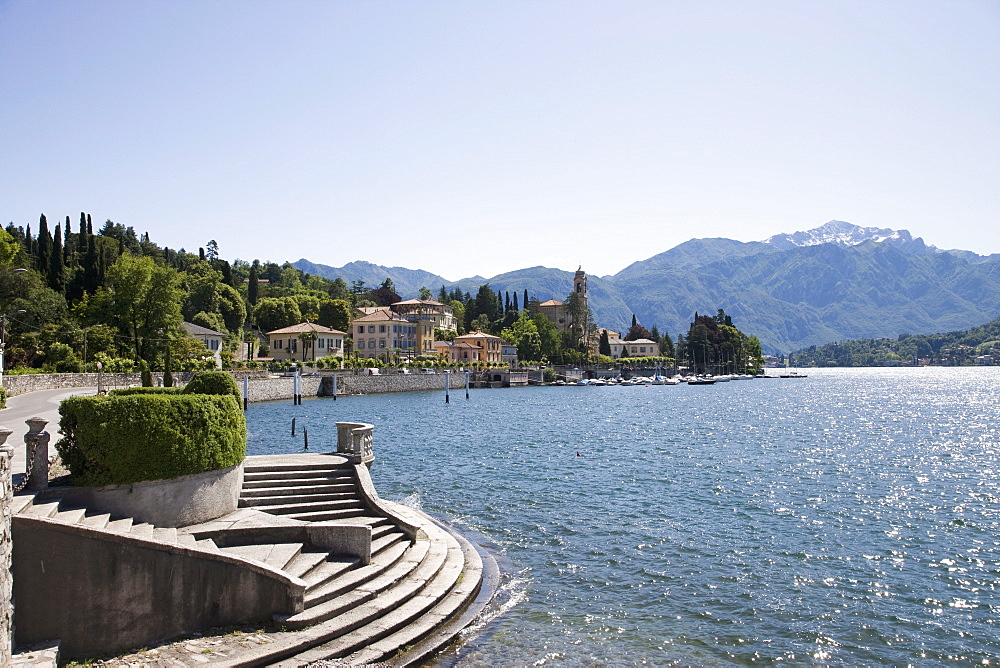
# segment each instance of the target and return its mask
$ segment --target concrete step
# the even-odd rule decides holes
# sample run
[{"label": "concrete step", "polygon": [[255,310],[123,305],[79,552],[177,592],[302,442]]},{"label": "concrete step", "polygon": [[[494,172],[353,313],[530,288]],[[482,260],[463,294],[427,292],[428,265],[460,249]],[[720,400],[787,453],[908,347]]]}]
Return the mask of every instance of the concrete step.
[{"label": "concrete step", "polygon": [[347,485],[354,486],[354,481],[352,477],[346,476],[334,476],[316,476],[305,478],[276,478],[262,477],[247,479],[245,477],[242,487],[243,492],[250,490],[262,488],[275,487],[327,485]]},{"label": "concrete step", "polygon": [[270,487],[255,487],[243,489],[240,494],[241,498],[249,498],[264,497],[276,495],[301,494],[356,493],[356,486],[352,483],[315,483],[311,479],[307,484],[291,486],[287,485],[282,485]]},{"label": "concrete step", "polygon": [[[314,661],[345,656],[396,631],[417,619],[446,595],[461,574],[464,558],[460,549],[449,549],[457,544],[449,534],[445,537],[435,532],[437,539],[431,538],[431,549],[418,568],[394,586],[381,592],[377,596],[329,620],[328,624],[340,627],[329,635],[332,639],[275,665],[282,666],[301,666]],[[444,542],[443,548],[433,546],[435,542]]]},{"label": "concrete step", "polygon": [[304,469],[299,468],[277,471],[260,471],[244,470],[244,481],[279,480],[287,480],[348,479],[353,480],[353,476],[347,471],[324,469]]},{"label": "concrete step", "polygon": [[309,592],[325,585],[353,570],[365,570],[370,566],[361,566],[359,559],[351,557],[341,557],[329,555],[325,560],[315,565],[315,567],[299,576],[307,583],[306,594],[308,599]]},{"label": "concrete step", "polygon": [[197,546],[197,540],[193,534],[182,533],[178,534],[176,542],[180,545],[187,546]]},{"label": "concrete step", "polygon": [[176,528],[164,527],[154,527],[152,537],[156,540],[166,543],[176,543],[178,535]]},{"label": "concrete step", "polygon": [[349,501],[362,502],[354,492],[320,493],[300,493],[296,491],[290,493],[286,488],[283,493],[257,497],[240,497],[239,502],[240,507],[253,507],[260,508],[264,506],[283,505],[293,505],[301,503],[316,503],[326,501]]},{"label": "concrete step", "polygon": [[245,472],[281,472],[291,470],[323,470],[344,471],[349,473],[351,469],[342,465],[328,462],[304,463],[294,463],[278,464],[272,463],[266,464],[253,462],[248,460],[245,464],[244,469]]},{"label": "concrete step", "polygon": [[285,569],[289,562],[299,554],[304,546],[302,543],[278,543],[273,545],[264,562],[265,563],[279,569]]},{"label": "concrete step", "polygon": [[129,534],[135,537],[151,539],[153,536],[154,525],[146,523],[140,523],[138,524],[134,524],[129,531]]},{"label": "concrete step", "polygon": [[[388,568],[379,568],[378,564],[353,570],[329,584],[348,587],[340,595],[330,598],[325,597],[323,588],[319,588],[306,597],[306,610],[280,621],[291,629],[302,628],[342,617],[344,622],[339,629],[343,634],[362,624],[367,623],[383,612],[391,609],[411,595],[415,595],[438,570],[447,558],[447,545],[431,540],[425,552],[423,545],[414,546],[412,556],[399,559]],[[354,614],[364,607],[364,615]],[[375,571],[373,576],[365,570]],[[370,602],[374,605],[364,605]]]},{"label": "concrete step", "polygon": [[305,598],[307,608],[318,605],[346,594],[389,569],[394,568],[405,559],[408,566],[394,571],[399,575],[408,569],[412,570],[425,557],[430,545],[429,541],[419,541],[413,546],[399,544],[387,551],[371,564],[340,574],[332,578],[321,579],[320,574],[308,574],[303,578],[307,583]]},{"label": "concrete step", "polygon": [[122,534],[130,532],[133,522],[132,518],[121,518],[123,519],[109,521],[106,526],[107,530]]},{"label": "concrete step", "polygon": [[309,501],[260,506],[258,509],[271,514],[287,515],[288,514],[333,511],[338,510],[359,509],[364,507],[362,502],[358,498],[335,499],[334,500],[310,502]]},{"label": "concrete step", "polygon": [[300,577],[325,561],[330,553],[314,548],[306,548],[298,554],[285,566],[283,570],[293,576]]},{"label": "concrete step", "polygon": [[59,509],[52,518],[68,524],[79,524],[86,514],[86,509],[82,508]]},{"label": "concrete step", "polygon": [[[298,520],[315,522],[340,521],[344,519],[368,516],[369,512],[367,508],[350,508],[339,510],[287,513],[283,516]],[[261,509],[268,513],[270,509],[266,507]]]},{"label": "concrete step", "polygon": [[[478,598],[483,583],[487,565],[477,549],[462,536],[455,536],[464,554],[464,568],[450,591],[433,606],[414,621],[389,635],[343,658],[342,662],[348,665],[369,665],[384,662],[397,666],[416,665],[448,644],[472,621],[486,604]],[[499,575],[494,561],[490,567],[494,578]],[[404,649],[407,654],[399,656]]]},{"label": "concrete step", "polygon": [[31,504],[22,509],[21,514],[26,516],[48,518],[54,516],[58,511],[60,500],[50,500]]},{"label": "concrete step", "polygon": [[35,497],[31,494],[21,494],[13,496],[12,500],[11,509],[12,514],[18,514],[32,503]]},{"label": "concrete step", "polygon": [[216,544],[212,539],[208,538],[206,539],[196,540],[196,546],[204,550],[212,552],[221,552],[220,548]]},{"label": "concrete step", "polygon": [[250,545],[228,546],[218,548],[221,553],[235,556],[246,559],[254,560],[263,563],[266,559],[274,545],[268,544],[252,544]]},{"label": "concrete step", "polygon": [[93,528],[98,529],[106,528],[111,520],[111,515],[108,513],[101,513],[103,514],[86,515],[80,522],[80,524]]},{"label": "concrete step", "polygon": [[[381,619],[376,623],[380,626],[370,625],[363,630],[376,635],[381,633],[381,628],[396,626],[391,632],[373,643],[363,641],[348,656],[338,653],[345,665],[367,665],[386,660],[398,654],[401,649],[411,646],[432,633],[468,605],[479,590],[483,565],[476,554],[475,564],[469,564],[466,559],[468,554],[463,552],[461,559],[457,557],[451,549],[448,562],[420,594],[405,603],[394,611],[393,616],[400,619],[394,625],[391,620]],[[345,637],[339,640],[345,645],[351,640]]]},{"label": "concrete step", "polygon": [[395,530],[378,537],[377,539],[373,537],[371,551],[373,558],[380,552],[393,545],[398,542],[405,542],[407,539],[405,534],[397,530]]}]

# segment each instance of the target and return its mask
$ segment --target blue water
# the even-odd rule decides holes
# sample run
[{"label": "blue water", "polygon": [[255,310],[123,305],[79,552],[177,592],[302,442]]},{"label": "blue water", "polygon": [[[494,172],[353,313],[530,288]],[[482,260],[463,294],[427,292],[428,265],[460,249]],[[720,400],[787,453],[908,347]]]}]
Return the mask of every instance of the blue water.
[{"label": "blue water", "polygon": [[[383,498],[406,502],[474,533],[495,550],[506,567],[501,600],[461,650],[439,658],[441,665],[733,665],[777,663],[827,665],[977,665],[1000,656],[1000,392],[1000,367],[989,368],[809,370],[809,378],[739,381],[711,386],[582,387],[475,390],[467,402],[461,389],[445,404],[442,392],[382,395],[254,405],[248,411],[250,454],[301,451],[301,426],[308,426],[311,450],[333,447],[335,420],[375,423],[374,483]],[[288,434],[292,416],[298,417],[299,438]]]}]

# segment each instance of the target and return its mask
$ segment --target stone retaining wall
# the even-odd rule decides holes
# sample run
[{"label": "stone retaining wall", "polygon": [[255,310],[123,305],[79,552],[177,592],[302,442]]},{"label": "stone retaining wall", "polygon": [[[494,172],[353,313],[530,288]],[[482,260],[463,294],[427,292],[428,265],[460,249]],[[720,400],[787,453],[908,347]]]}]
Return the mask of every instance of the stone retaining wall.
[{"label": "stone retaining wall", "polygon": [[12,656],[13,628],[12,573],[11,509],[12,499],[12,474],[11,467],[14,450],[10,445],[0,445],[0,666],[6,666],[10,664]]},{"label": "stone retaining wall", "polygon": [[[97,387],[99,375],[103,386],[108,389],[136,386],[141,385],[141,373],[55,373],[53,374],[41,374],[3,375],[3,386],[9,396],[17,395],[35,391],[64,388],[87,387]],[[266,370],[230,371],[239,384],[243,377],[258,378],[267,378],[269,374]],[[184,371],[171,373],[176,385],[186,384],[196,372]],[[162,372],[152,373],[154,385],[162,385]]]},{"label": "stone retaining wall", "polygon": [[[373,375],[345,371],[337,373],[338,395],[361,394],[436,390],[444,391],[446,374],[395,374]],[[9,396],[41,390],[80,387],[96,387],[98,383],[98,373],[66,373],[62,374],[45,374],[7,375],[3,377],[3,384]],[[254,402],[291,399],[293,392],[293,376],[272,376],[265,370],[245,371],[230,371],[242,391],[244,377],[249,378],[249,401]],[[332,392],[332,373],[302,376],[302,397],[330,396]],[[100,379],[106,390],[141,385],[141,375],[137,373],[102,373]],[[450,374],[452,391],[464,389],[465,377],[463,373]],[[177,372],[173,374],[176,385],[186,384],[196,372]],[[153,380],[156,385],[162,384],[162,373],[153,373]]]}]

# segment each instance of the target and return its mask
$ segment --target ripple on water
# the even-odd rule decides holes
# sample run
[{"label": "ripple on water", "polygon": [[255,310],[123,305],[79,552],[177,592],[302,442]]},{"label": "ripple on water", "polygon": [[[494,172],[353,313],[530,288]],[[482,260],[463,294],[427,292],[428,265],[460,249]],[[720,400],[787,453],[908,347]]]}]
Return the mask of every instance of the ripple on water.
[{"label": "ripple on water", "polygon": [[473,392],[471,400],[445,404],[438,393],[372,396],[253,406],[248,413],[251,454],[298,451],[302,444],[285,433],[292,416],[310,428],[311,445],[334,440],[332,424],[341,419],[376,423],[376,462],[372,472],[381,496],[415,506],[479,533],[508,561],[504,596],[458,654],[440,659],[442,665],[607,665],[652,664],[704,665],[779,661],[846,665],[984,661],[1000,653],[995,626],[1000,610],[995,600],[996,573],[1000,571],[1000,477],[996,476],[1000,432],[996,389],[1000,368],[815,370],[806,381],[742,381],[709,387],[555,388]]}]

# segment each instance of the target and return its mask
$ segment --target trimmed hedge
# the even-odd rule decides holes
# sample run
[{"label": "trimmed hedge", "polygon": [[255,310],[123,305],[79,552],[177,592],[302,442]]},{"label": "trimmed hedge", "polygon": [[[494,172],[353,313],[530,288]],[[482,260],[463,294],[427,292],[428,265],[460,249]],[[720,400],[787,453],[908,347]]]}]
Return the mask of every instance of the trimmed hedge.
[{"label": "trimmed hedge", "polygon": [[60,404],[60,427],[64,437],[55,444],[60,456],[69,470],[74,484],[84,486],[101,486],[171,478],[225,468],[240,463],[246,456],[246,424],[240,403],[230,395],[184,394],[151,391],[146,387],[144,392],[128,393],[109,396],[70,397]]},{"label": "trimmed hedge", "polygon": [[212,371],[197,373],[182,390],[186,394],[232,395],[238,403],[242,403],[242,395],[236,382],[229,373],[222,371]]},{"label": "trimmed hedge", "polygon": [[184,388],[176,387],[130,387],[126,388],[113,389],[107,393],[111,396],[128,396],[142,394],[180,394]]},{"label": "trimmed hedge", "polygon": [[4,388],[0,385],[0,409],[5,409],[6,407],[7,394]]}]

